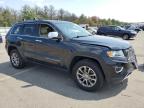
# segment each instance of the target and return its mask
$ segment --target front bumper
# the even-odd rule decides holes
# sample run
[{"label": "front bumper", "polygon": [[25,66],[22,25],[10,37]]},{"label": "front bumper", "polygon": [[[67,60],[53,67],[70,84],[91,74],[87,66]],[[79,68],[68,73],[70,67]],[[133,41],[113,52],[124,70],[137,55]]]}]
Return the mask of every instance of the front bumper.
[{"label": "front bumper", "polygon": [[130,38],[133,38],[137,36],[137,34],[132,34],[131,33]]},{"label": "front bumper", "polygon": [[105,78],[107,82],[116,81],[121,81],[128,77],[134,70],[138,68],[137,60],[133,49],[131,48],[127,49],[123,52],[125,53],[127,58],[123,59],[117,58],[116,60],[116,58],[111,60],[107,60],[106,64],[103,65],[103,71],[105,75]]},{"label": "front bumper", "polygon": [[[117,81],[121,81],[128,77],[136,68],[137,70],[137,63],[136,62],[133,62],[129,63],[116,63],[123,66],[124,67],[122,71],[120,73],[116,73],[116,70],[115,72],[114,70],[115,74],[112,74],[111,77],[110,81],[114,82]],[[116,66],[112,67],[115,68],[115,67]]]},{"label": "front bumper", "polygon": [[[104,74],[105,74],[105,78],[107,82],[117,82],[118,80],[118,82],[123,80],[129,76],[134,70],[138,68],[137,62],[136,61],[134,62],[129,62],[127,63],[123,62],[125,63],[120,62],[116,62],[113,64],[106,64],[108,65],[104,67],[106,68],[103,68]],[[124,68],[120,71],[122,72],[117,72],[116,69],[117,66],[123,67]]]}]

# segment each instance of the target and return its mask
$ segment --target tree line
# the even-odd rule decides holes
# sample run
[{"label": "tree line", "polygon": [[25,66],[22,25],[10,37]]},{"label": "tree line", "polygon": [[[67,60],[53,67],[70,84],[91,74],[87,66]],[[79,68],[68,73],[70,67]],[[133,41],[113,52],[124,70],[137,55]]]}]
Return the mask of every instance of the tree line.
[{"label": "tree line", "polygon": [[21,9],[22,10],[15,10],[11,8],[5,7],[7,8],[1,7],[0,8],[0,26],[3,27],[12,26],[14,23],[22,21],[23,19],[28,20],[35,19],[35,18],[39,19],[56,20],[61,20],[70,21],[79,24],[89,24],[90,26],[94,26],[111,25],[120,25],[124,24],[124,23],[114,19],[102,19],[96,16],[88,17],[83,14],[82,14],[79,16],[78,17],[75,13],[71,13],[63,9],[62,8],[57,10],[53,5],[41,7],[36,6],[32,7],[28,5],[24,5]]}]

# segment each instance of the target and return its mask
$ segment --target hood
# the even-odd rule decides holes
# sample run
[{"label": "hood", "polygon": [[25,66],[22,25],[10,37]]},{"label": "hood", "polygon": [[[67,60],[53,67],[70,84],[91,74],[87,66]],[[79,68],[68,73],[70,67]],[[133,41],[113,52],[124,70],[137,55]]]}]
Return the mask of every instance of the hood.
[{"label": "hood", "polygon": [[93,36],[82,37],[76,38],[71,39],[80,43],[86,44],[97,45],[108,47],[112,49],[118,50],[121,49],[126,49],[132,46],[129,44],[129,42],[119,39],[114,38],[112,37],[108,37],[95,35]]},{"label": "hood", "polygon": [[127,29],[123,31],[134,34],[138,34],[137,33],[134,29]]}]

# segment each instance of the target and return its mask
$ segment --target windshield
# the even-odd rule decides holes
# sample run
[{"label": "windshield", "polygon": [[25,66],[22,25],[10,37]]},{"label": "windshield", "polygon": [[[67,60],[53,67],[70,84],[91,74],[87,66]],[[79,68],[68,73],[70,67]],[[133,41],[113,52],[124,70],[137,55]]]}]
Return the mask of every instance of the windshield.
[{"label": "windshield", "polygon": [[117,27],[121,30],[125,30],[125,28],[119,26]]},{"label": "windshield", "polygon": [[56,25],[60,30],[60,31],[64,33],[62,34],[64,34],[69,38],[83,37],[89,36],[92,35],[92,34],[88,32],[88,31],[81,27],[76,24],[69,22],[64,22],[60,23],[56,23]]}]

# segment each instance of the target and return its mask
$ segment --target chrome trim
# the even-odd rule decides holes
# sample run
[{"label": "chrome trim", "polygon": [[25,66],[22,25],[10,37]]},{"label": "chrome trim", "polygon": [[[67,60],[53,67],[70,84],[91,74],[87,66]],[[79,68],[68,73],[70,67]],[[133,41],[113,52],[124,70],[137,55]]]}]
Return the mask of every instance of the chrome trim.
[{"label": "chrome trim", "polygon": [[42,40],[35,40],[36,42],[40,42],[41,44]]},{"label": "chrome trim", "polygon": [[59,64],[61,60],[52,59],[52,58],[47,57],[44,59],[46,59],[50,61],[59,62]]},{"label": "chrome trim", "polygon": [[[120,67],[116,66],[115,69],[116,73],[121,73],[123,71],[124,67]],[[120,68],[120,70],[116,70],[119,68]]]}]

